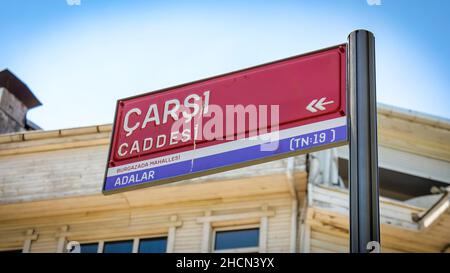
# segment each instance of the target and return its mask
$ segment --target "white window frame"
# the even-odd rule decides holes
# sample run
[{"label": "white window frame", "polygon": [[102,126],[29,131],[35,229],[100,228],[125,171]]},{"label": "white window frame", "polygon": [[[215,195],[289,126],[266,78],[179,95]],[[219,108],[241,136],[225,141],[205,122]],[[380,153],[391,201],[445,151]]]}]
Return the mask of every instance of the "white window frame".
[{"label": "white window frame", "polygon": [[147,239],[162,238],[166,238],[166,252],[164,253],[168,253],[169,243],[169,234],[167,234],[165,235],[143,236],[134,238],[133,247],[133,252],[131,253],[139,253],[139,244],[141,239]]},{"label": "white window frame", "polygon": [[211,248],[213,253],[246,253],[259,252],[260,250],[260,239],[262,238],[258,238],[258,245],[253,247],[231,248],[227,249],[215,250],[215,244],[216,234],[217,232],[230,231],[234,231],[252,229],[258,229],[258,233],[260,234],[261,233],[261,229],[259,224],[255,224],[251,225],[243,225],[227,227],[222,227],[214,228],[213,230],[211,244]]},{"label": "white window frame", "polygon": [[118,237],[109,239],[95,240],[77,241],[81,244],[92,244],[97,243],[98,245],[97,249],[97,253],[103,253],[105,243],[111,242],[124,241],[132,241],[132,252],[130,253],[138,253],[140,240],[143,239],[162,238],[166,238],[166,252],[164,253],[168,253],[169,243],[169,238],[168,234],[156,234],[154,235],[134,237]]},{"label": "white window frame", "polygon": [[82,244],[98,243],[98,248],[97,253],[103,253],[104,247],[105,242],[133,240],[132,253],[138,253],[140,239],[145,239],[154,238],[165,237],[167,241],[166,246],[166,253],[174,252],[176,232],[177,228],[182,226],[183,222],[179,218],[179,216],[174,214],[169,216],[169,220],[167,224],[164,225],[163,229],[161,228],[157,231],[151,232],[151,230],[146,230],[138,234],[135,233],[131,234],[121,233],[124,235],[115,236],[110,238],[103,236],[95,238],[94,235],[91,240],[90,235],[87,239],[81,240],[77,240],[76,235],[72,236],[70,232],[68,232],[68,227],[64,232],[64,236],[65,242],[64,246],[66,246],[68,241],[75,241]]},{"label": "white window frame", "polygon": [[[213,234],[213,227],[218,228],[218,223],[221,223],[223,227],[241,226],[251,224],[259,224],[259,248],[257,252],[262,253],[267,253],[268,229],[268,218],[275,215],[275,210],[271,209],[264,203],[259,210],[224,214],[213,214],[212,210],[205,211],[204,216],[197,218],[197,223],[203,224],[202,240],[201,245],[201,253],[208,253],[212,251],[211,237]],[[253,221],[255,223],[248,223]]]}]

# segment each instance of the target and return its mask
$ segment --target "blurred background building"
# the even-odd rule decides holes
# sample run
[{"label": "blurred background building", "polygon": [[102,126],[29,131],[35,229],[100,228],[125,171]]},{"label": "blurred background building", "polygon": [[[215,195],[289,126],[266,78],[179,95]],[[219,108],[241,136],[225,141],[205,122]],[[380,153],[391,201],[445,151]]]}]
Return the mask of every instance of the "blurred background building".
[{"label": "blurred background building", "polygon": [[42,104],[34,95],[25,83],[24,83],[7,69],[4,70],[0,71],[0,134],[30,130],[36,130],[41,128],[28,119],[26,115],[29,110]]},{"label": "blurred background building", "polygon": [[[49,131],[43,130],[26,119],[26,111],[41,104],[22,81],[6,69],[0,73],[0,181],[0,251],[25,252],[64,252],[77,242],[81,244],[81,252],[348,252],[348,150],[346,146],[327,150],[171,184],[104,196],[101,192],[111,131],[111,124]],[[450,231],[449,187],[450,183],[450,120],[385,105],[378,106],[380,184],[381,192],[381,239],[383,252],[450,252]]]}]

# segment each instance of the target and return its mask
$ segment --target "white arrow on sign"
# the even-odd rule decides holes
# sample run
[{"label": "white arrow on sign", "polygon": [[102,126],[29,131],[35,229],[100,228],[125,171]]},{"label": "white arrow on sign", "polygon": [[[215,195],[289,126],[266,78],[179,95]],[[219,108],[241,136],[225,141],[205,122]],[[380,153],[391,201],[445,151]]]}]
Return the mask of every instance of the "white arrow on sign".
[{"label": "white arrow on sign", "polygon": [[326,98],[327,97],[324,97],[320,99],[315,99],[309,103],[307,107],[305,108],[309,111],[313,113],[317,112],[318,110],[322,111],[327,109],[323,106],[326,105],[334,103],[334,101],[329,101],[325,102]]}]

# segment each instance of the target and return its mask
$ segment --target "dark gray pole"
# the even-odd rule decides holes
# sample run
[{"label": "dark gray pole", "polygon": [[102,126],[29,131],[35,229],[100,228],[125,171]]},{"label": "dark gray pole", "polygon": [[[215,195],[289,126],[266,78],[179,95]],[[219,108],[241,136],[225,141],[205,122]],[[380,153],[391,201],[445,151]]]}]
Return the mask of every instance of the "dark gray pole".
[{"label": "dark gray pole", "polygon": [[379,190],[377,144],[377,115],[375,75],[375,38],[371,32],[364,30],[356,30],[349,35],[348,40],[349,45],[347,63],[347,87],[349,122],[349,138],[350,156],[349,164],[350,186],[350,249],[352,253],[358,253],[371,252],[372,248],[367,246],[375,246],[375,250],[380,250],[376,246],[380,242],[379,219]]}]

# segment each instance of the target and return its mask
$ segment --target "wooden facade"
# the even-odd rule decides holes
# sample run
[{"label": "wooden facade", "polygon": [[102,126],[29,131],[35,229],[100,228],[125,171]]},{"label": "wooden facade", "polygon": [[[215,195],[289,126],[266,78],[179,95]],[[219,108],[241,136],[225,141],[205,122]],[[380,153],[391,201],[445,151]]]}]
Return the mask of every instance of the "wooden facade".
[{"label": "wooden facade", "polygon": [[[141,239],[162,236],[167,237],[167,252],[213,252],[215,231],[255,227],[259,227],[259,246],[252,249],[235,249],[229,251],[274,252],[348,252],[348,193],[346,189],[317,184],[309,182],[308,157],[304,155],[171,184],[104,196],[101,191],[111,128],[110,124],[80,128],[0,135],[0,251],[19,250],[26,252],[65,252],[68,242],[75,241],[82,243],[98,242],[100,246],[107,241],[129,239],[137,242]],[[437,177],[448,183],[450,164],[450,124],[446,121],[421,117],[381,107],[379,115],[380,146],[398,151],[428,160],[435,160],[441,166],[428,177]],[[428,208],[417,207],[387,198],[381,198],[382,250],[386,252],[445,252],[450,241],[450,211],[446,206],[431,224],[425,227],[412,216],[426,213]],[[135,242],[133,252],[137,251]]]}]

